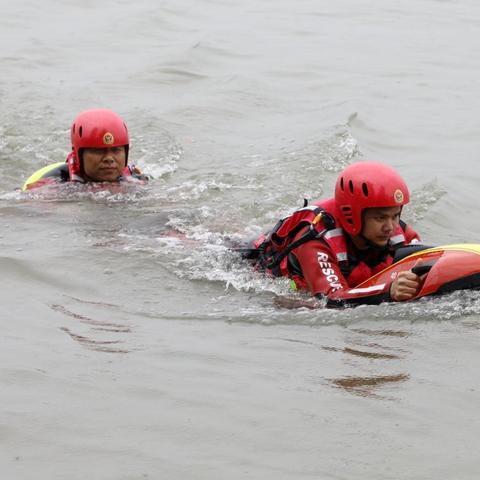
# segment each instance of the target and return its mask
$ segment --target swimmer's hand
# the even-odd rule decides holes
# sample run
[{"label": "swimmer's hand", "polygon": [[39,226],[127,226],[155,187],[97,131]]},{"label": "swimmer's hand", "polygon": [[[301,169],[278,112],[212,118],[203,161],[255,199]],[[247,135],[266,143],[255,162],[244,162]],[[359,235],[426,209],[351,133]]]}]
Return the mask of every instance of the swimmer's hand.
[{"label": "swimmer's hand", "polygon": [[390,286],[390,296],[393,301],[404,301],[409,300],[416,296],[417,293],[420,288],[423,279],[425,275],[419,276],[411,271],[402,271],[404,272],[399,272],[397,276]]}]

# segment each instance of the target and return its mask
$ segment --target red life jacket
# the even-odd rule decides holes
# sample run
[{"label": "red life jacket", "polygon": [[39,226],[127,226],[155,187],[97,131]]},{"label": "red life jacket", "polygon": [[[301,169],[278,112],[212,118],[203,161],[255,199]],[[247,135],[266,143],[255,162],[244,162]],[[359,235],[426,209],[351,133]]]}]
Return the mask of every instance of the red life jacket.
[{"label": "red life jacket", "polygon": [[[322,218],[324,214],[323,208],[316,206],[305,206],[279,221],[269,233],[263,234],[253,242],[253,247],[250,253],[246,255],[246,258],[253,258],[257,260],[257,266],[261,269],[275,276],[289,276],[288,263],[288,254],[296,248],[307,241],[321,238],[328,231],[323,224]],[[295,240],[295,237],[302,229],[309,228],[299,239]]]},{"label": "red life jacket", "polygon": [[[335,200],[331,198],[300,209],[280,220],[268,234],[260,236],[253,244],[256,251],[257,266],[275,276],[288,276],[294,279],[299,286],[305,283],[298,275],[293,275],[289,268],[288,256],[290,252],[307,241],[317,240],[324,241],[333,254],[350,286],[355,286],[386,267],[392,263],[393,258],[388,254],[384,260],[372,267],[361,261],[353,267],[349,265],[347,243],[344,231],[339,227],[340,223],[336,214]],[[402,221],[397,227],[389,242],[389,248],[397,248],[405,244],[404,224]],[[305,228],[305,233],[296,239],[298,233]]]}]

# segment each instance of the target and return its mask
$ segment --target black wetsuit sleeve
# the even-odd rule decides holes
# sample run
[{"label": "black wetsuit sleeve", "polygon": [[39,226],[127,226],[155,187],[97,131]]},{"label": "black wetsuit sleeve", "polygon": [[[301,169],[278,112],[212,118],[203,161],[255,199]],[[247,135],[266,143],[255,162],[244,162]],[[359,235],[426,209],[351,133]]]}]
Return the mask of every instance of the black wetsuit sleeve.
[{"label": "black wetsuit sleeve", "polygon": [[[379,305],[380,303],[392,301],[391,300],[389,288],[384,292],[378,293],[362,296],[361,295],[357,296],[338,298],[333,298],[327,297],[326,308],[336,308],[355,307],[361,305]],[[324,296],[316,295],[317,298],[324,298]]]}]

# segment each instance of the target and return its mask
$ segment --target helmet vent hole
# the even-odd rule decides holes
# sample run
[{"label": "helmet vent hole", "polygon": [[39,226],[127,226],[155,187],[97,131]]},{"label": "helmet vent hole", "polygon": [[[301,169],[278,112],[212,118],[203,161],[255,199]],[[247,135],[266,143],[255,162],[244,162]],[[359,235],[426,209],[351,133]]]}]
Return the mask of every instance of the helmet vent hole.
[{"label": "helmet vent hole", "polygon": [[368,197],[368,188],[366,183],[362,183],[362,190],[365,197]]},{"label": "helmet vent hole", "polygon": [[344,182],[343,177],[341,177],[340,182],[340,187],[343,192],[344,190]]},{"label": "helmet vent hole", "polygon": [[341,211],[343,215],[344,220],[350,225],[354,224],[353,223],[352,216],[353,214],[351,206],[347,205],[345,205],[341,207]]},{"label": "helmet vent hole", "polygon": [[72,133],[75,134],[75,124],[73,124],[72,129]]},{"label": "helmet vent hole", "polygon": [[352,180],[350,180],[349,183],[349,189],[352,194],[354,193],[354,188]]},{"label": "helmet vent hole", "polygon": [[80,125],[79,132],[79,136],[82,137],[83,129],[82,125],[81,127]]}]

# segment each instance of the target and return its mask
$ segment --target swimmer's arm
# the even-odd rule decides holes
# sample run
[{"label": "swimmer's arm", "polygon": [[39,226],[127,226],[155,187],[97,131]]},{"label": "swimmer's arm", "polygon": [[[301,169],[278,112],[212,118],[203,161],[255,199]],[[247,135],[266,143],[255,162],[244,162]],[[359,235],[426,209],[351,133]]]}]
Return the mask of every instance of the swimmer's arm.
[{"label": "swimmer's arm", "polygon": [[339,289],[349,288],[347,281],[341,272],[339,265],[329,248],[324,244],[320,242],[312,242],[305,243],[296,249],[294,254],[301,268],[303,276],[310,292],[315,296],[328,296]]},{"label": "swimmer's arm", "polygon": [[326,306],[332,308],[363,305],[376,305],[381,303],[390,301],[397,302],[409,300],[415,297],[421,285],[422,278],[410,271],[398,272],[397,276],[391,283],[387,283],[364,288],[350,288],[338,290],[328,295]]}]

